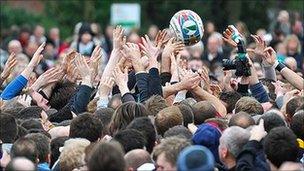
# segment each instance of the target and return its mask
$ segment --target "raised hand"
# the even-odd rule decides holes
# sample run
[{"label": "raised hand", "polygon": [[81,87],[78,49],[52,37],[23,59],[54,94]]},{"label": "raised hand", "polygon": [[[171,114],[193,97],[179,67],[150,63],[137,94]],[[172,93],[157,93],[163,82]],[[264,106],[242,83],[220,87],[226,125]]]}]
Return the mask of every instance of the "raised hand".
[{"label": "raised hand", "polygon": [[174,42],[175,38],[173,38],[169,39],[169,40],[165,46],[165,47],[162,54],[164,56],[162,57],[167,57],[169,58],[171,53],[175,53],[176,54],[183,49],[185,45],[180,41],[175,41]]},{"label": "raised hand", "polygon": [[264,49],[264,55],[261,57],[263,57],[263,61],[266,61],[264,62],[272,66],[275,64],[276,60],[276,54],[275,50],[271,47],[266,47],[268,48]]},{"label": "raised hand", "polygon": [[164,30],[160,31],[160,29],[155,38],[155,42],[154,42],[156,46],[162,47],[169,39],[168,37],[166,40],[167,32],[165,28]]},{"label": "raised hand", "polygon": [[60,68],[52,68],[48,70],[41,75],[39,77],[34,83],[31,87],[32,90],[37,91],[41,88],[46,86],[52,83],[60,81],[63,78],[64,74],[63,70]]},{"label": "raised hand", "polygon": [[77,54],[75,58],[75,62],[74,60],[77,69],[82,79],[82,84],[86,85],[91,87],[92,85],[92,77],[93,69],[91,69],[87,63],[85,58],[80,54]]},{"label": "raised hand", "polygon": [[89,65],[92,70],[92,80],[93,78],[92,82],[93,82],[98,74],[98,68],[99,68],[102,55],[102,50],[100,46],[96,46],[93,52],[89,62]]},{"label": "raised hand", "polygon": [[122,47],[126,42],[126,37],[124,35],[124,31],[122,27],[121,26],[117,26],[113,31],[113,49],[121,49]]},{"label": "raised hand", "polygon": [[73,66],[70,65],[73,65],[73,60],[74,60],[77,53],[74,49],[73,51],[67,52],[69,53],[65,55],[63,60],[62,63],[62,67],[65,73],[66,72],[67,74],[68,70],[72,70],[69,68]]},{"label": "raised hand", "polygon": [[201,85],[205,90],[211,93],[212,93],[211,89],[209,88],[211,88],[209,74],[208,75],[208,71],[204,66],[203,68],[198,70],[197,72],[200,76],[202,78]]},{"label": "raised hand", "polygon": [[232,36],[234,32],[234,31],[231,25],[229,25],[223,33],[223,37],[222,38],[226,43],[235,48],[236,46],[237,48],[237,44],[234,40],[233,42]]},{"label": "raised hand", "polygon": [[45,46],[45,42],[41,44],[36,51],[33,56],[31,60],[27,66],[22,72],[21,75],[25,77],[27,79],[29,79],[31,74],[34,69],[39,63],[42,58],[43,58],[42,51],[43,51]]},{"label": "raised hand", "polygon": [[4,66],[4,68],[2,72],[0,77],[2,78],[0,79],[6,80],[4,79],[8,78],[12,70],[17,63],[16,56],[14,52],[12,53],[11,53],[6,62]]},{"label": "raised hand", "polygon": [[31,102],[32,100],[31,96],[27,95],[28,94],[24,94],[17,97],[18,104],[19,103],[21,104],[25,107],[30,107],[31,106]]},{"label": "raised hand", "polygon": [[139,48],[138,45],[137,45],[133,43],[128,43],[125,45],[123,45],[123,50],[121,50],[121,52],[122,56],[126,58],[128,60],[132,62],[133,67],[136,73],[137,72],[144,71],[145,69],[145,68],[141,62],[141,53]]},{"label": "raised hand", "polygon": [[258,57],[262,57],[263,59],[264,54],[264,50],[266,47],[266,42],[263,40],[262,39],[260,36],[255,35],[251,35],[251,36],[254,40],[256,44],[256,48],[254,49],[247,49],[247,52],[252,52]]},{"label": "raised hand", "polygon": [[251,134],[249,141],[250,140],[262,141],[260,140],[265,137],[267,134],[267,133],[264,128],[264,121],[262,118],[259,122],[259,125],[257,125],[253,126],[253,127],[250,132]]},{"label": "raised hand", "polygon": [[190,70],[183,70],[185,71],[181,72],[180,77],[181,75],[181,82],[183,89],[191,90],[198,87],[200,82],[202,79],[198,73],[195,73]]},{"label": "raised hand", "polygon": [[43,57],[42,52],[44,50],[45,46],[45,42],[41,44],[36,51],[33,56],[29,64],[29,66],[33,67],[37,66]]},{"label": "raised hand", "polygon": [[116,67],[114,70],[113,75],[115,82],[118,86],[121,93],[121,95],[123,95],[128,92],[129,92],[128,85],[127,87],[128,79],[128,68],[125,68],[123,73],[119,67]]},{"label": "raised hand", "polygon": [[105,77],[101,79],[99,87],[99,96],[102,97],[108,97],[108,96],[110,92],[113,87],[114,83],[114,79],[111,77]]},{"label": "raised hand", "polygon": [[155,45],[146,34],[145,37],[146,38],[141,37],[142,41],[142,44],[139,44],[143,51],[145,55],[146,55],[150,58],[157,58],[160,53],[161,43]]}]

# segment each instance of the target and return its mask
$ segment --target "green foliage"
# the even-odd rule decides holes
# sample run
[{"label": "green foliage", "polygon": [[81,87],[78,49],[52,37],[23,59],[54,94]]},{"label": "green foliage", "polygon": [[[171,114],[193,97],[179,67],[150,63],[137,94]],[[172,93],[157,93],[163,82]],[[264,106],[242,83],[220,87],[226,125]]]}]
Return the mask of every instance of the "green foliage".
[{"label": "green foliage", "polygon": [[44,25],[47,29],[52,26],[56,26],[60,27],[62,36],[65,38],[72,35],[75,24],[82,21],[93,22],[98,22],[103,29],[110,21],[110,8],[112,3],[139,3],[141,6],[141,32],[145,32],[150,24],[155,24],[162,28],[168,27],[170,19],[174,13],[182,9],[190,9],[198,13],[204,22],[208,20],[215,22],[216,26],[218,26],[218,31],[222,31],[228,24],[232,24],[239,20],[243,21],[247,24],[249,31],[253,32],[257,29],[261,27],[267,28],[271,21],[267,17],[267,10],[272,9],[280,9],[295,10],[301,12],[303,11],[303,1],[299,0],[228,0],[158,0],[100,0],[96,1],[92,0],[61,0],[55,1],[49,0],[47,1],[41,1],[44,5],[44,12],[40,14],[29,12],[22,9],[13,9],[5,4],[1,4],[1,31],[15,24],[18,25],[26,24],[31,25],[40,24]]}]

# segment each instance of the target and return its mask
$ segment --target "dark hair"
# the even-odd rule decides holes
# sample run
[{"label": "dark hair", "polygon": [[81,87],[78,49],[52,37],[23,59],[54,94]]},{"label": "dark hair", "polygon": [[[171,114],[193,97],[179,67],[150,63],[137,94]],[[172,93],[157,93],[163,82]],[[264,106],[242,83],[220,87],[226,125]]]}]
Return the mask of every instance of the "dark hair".
[{"label": "dark hair", "polygon": [[88,168],[89,171],[103,170],[120,171],[124,171],[125,169],[125,162],[123,156],[124,154],[122,148],[117,142],[112,141],[110,142],[100,142],[97,144],[95,146],[92,150],[92,152],[90,155],[89,160],[87,164]]},{"label": "dark hair", "polygon": [[150,119],[147,117],[138,117],[140,118],[135,118],[127,127],[127,129],[134,129],[139,131],[144,135],[146,142],[145,147],[146,145],[147,151],[151,153],[155,144],[156,138],[156,131],[154,126]]},{"label": "dark hair", "polygon": [[3,143],[13,143],[17,135],[17,124],[16,120],[12,115],[5,113],[0,113],[0,138]]},{"label": "dark hair", "polygon": [[51,168],[58,159],[60,155],[60,153],[59,148],[64,146],[65,141],[69,139],[69,137],[59,137],[52,139],[50,144],[51,150],[51,159],[50,166]]},{"label": "dark hair", "polygon": [[264,150],[267,157],[271,162],[273,164],[277,167],[279,168],[283,162],[288,161],[296,161],[298,152],[299,150],[296,135],[289,128],[285,127],[278,127],[272,129],[265,138],[264,141]]},{"label": "dark hair", "polygon": [[270,111],[266,113],[261,116],[263,117],[259,118],[264,120],[264,123],[265,131],[268,132],[272,129],[277,127],[286,126],[286,124],[282,118],[276,113],[271,111]]},{"label": "dark hair", "polygon": [[[108,104],[108,108],[109,107],[115,110],[116,109],[120,106],[122,102],[121,101],[121,95],[120,94],[116,94],[112,96],[112,99],[111,97]],[[114,105],[114,102],[117,101],[119,102],[119,105]]]},{"label": "dark hair", "polygon": [[149,110],[151,115],[156,116],[157,113],[168,106],[165,100],[162,96],[158,95],[154,95],[152,96],[148,99],[145,101],[145,105],[147,109],[148,110]]},{"label": "dark hair", "polygon": [[49,104],[51,107],[57,110],[59,110],[65,106],[68,102],[72,96],[75,92],[76,88],[74,83],[68,82],[58,82],[55,86],[50,97]]},{"label": "dark hair", "polygon": [[20,125],[26,129],[28,130],[33,129],[43,129],[43,127],[39,119],[33,118],[29,119],[27,119],[22,122],[21,123]]},{"label": "dark hair", "polygon": [[254,120],[248,113],[244,112],[240,112],[236,114],[233,114],[229,121],[228,125],[229,127],[234,126],[239,126],[245,129],[252,125],[255,125],[255,121]]},{"label": "dark hair", "polygon": [[141,117],[144,116],[148,116],[148,112],[144,105],[140,103],[132,102],[128,102],[124,103],[116,109],[112,118],[110,125],[110,130],[111,134],[113,134],[117,131],[123,129],[125,129],[130,122],[135,118]]},{"label": "dark hair", "polygon": [[47,161],[47,158],[50,153],[51,153],[50,146],[50,139],[45,135],[41,133],[31,133],[27,135],[26,134],[26,138],[28,138],[34,141],[36,145],[38,152],[39,163],[43,163]]},{"label": "dark hair", "polygon": [[118,142],[123,146],[125,153],[126,153],[134,149],[142,149],[145,147],[146,141],[143,134],[140,132],[134,129],[124,129],[126,130],[121,130],[116,133],[112,139]]},{"label": "dark hair", "polygon": [[17,130],[17,134],[15,140],[19,139],[19,138],[23,137],[28,134],[28,130],[23,127],[19,125],[17,127],[18,132]]},{"label": "dark hair", "polygon": [[109,133],[109,125],[111,121],[111,119],[114,113],[114,109],[110,108],[101,108],[97,110],[96,110],[94,114],[100,119],[103,124],[104,127],[103,132],[104,135]]},{"label": "dark hair", "polygon": [[164,138],[166,138],[170,137],[175,136],[183,138],[190,140],[192,139],[192,134],[185,126],[181,125],[176,125],[178,126],[175,126],[171,128],[164,133]]},{"label": "dark hair", "polygon": [[213,118],[216,116],[217,112],[215,108],[210,102],[206,101],[201,101],[197,103],[193,106],[194,120],[194,124],[199,125],[205,122],[206,119]]},{"label": "dark hair", "polygon": [[295,96],[286,103],[286,113],[288,117],[289,121],[291,119],[296,111],[297,108],[300,107],[303,103],[304,105],[304,97],[300,96]]},{"label": "dark hair", "polygon": [[178,106],[183,116],[183,124],[186,128],[188,125],[189,124],[194,122],[194,115],[191,107],[190,106],[190,105],[183,104],[179,104]]},{"label": "dark hair", "polygon": [[297,137],[303,140],[304,140],[304,110],[300,110],[302,111],[299,111],[293,116],[291,120],[290,127],[294,133],[295,133]]},{"label": "dark hair", "polygon": [[38,155],[38,151],[35,143],[32,139],[23,137],[21,139],[20,137],[17,141],[16,140],[12,146],[10,155],[12,159],[16,157],[24,157],[30,160],[34,163],[37,163]]},{"label": "dark hair", "polygon": [[226,107],[227,113],[232,113],[235,107],[236,102],[243,96],[237,92],[233,91],[229,91],[227,92],[223,92],[221,93],[219,98],[224,102]]},{"label": "dark hair", "polygon": [[70,127],[70,135],[69,133],[70,138],[85,138],[92,142],[94,142],[98,140],[102,136],[102,132],[103,126],[101,122],[97,117],[92,114],[88,113],[84,113],[77,116],[77,117],[72,120]]},{"label": "dark hair", "polygon": [[24,119],[39,118],[37,119],[41,118],[41,114],[43,110],[44,109],[38,106],[29,106],[31,107],[27,107],[23,109],[18,113],[16,117],[17,119],[21,119],[26,120]]}]

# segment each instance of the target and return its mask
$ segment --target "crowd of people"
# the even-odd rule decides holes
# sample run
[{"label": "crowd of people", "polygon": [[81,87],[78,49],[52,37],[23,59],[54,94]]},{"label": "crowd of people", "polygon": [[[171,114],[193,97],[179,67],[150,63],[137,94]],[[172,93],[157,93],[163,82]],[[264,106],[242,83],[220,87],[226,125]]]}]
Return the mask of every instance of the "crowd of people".
[{"label": "crowd of people", "polygon": [[299,14],[290,15],[287,11],[280,11],[276,20],[266,29],[258,29],[256,33],[250,34],[245,23],[238,21],[235,25],[247,45],[247,58],[249,62],[250,76],[235,76],[235,70],[223,70],[222,59],[234,60],[238,55],[236,44],[231,37],[234,31],[228,26],[221,35],[211,21],[204,23],[205,31],[202,41],[192,46],[185,46],[181,41],[176,39],[169,29],[160,30],[157,26],[151,25],[146,35],[140,36],[138,30],[125,31],[121,26],[107,26],[102,35],[99,23],[78,23],[74,29],[74,34],[69,41],[60,40],[60,29],[56,27],[51,28],[46,35],[44,26],[38,25],[32,30],[26,27],[13,27],[12,32],[1,40],[0,117],[1,169],[8,170],[69,171],[73,170],[142,171],[154,170],[163,171],[191,171],[276,170],[304,170],[304,99],[303,24]]}]

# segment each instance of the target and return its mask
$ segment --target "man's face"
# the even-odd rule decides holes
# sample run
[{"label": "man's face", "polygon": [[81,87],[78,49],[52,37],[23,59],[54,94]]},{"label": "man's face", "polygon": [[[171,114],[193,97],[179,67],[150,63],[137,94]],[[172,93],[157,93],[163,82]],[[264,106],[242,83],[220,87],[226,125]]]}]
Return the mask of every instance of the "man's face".
[{"label": "man's face", "polygon": [[156,163],[157,167],[157,171],[166,171],[170,170],[171,171],[175,171],[176,169],[176,167],[175,166],[171,166],[173,165],[167,161],[165,157],[165,153],[161,153],[157,158]]}]

